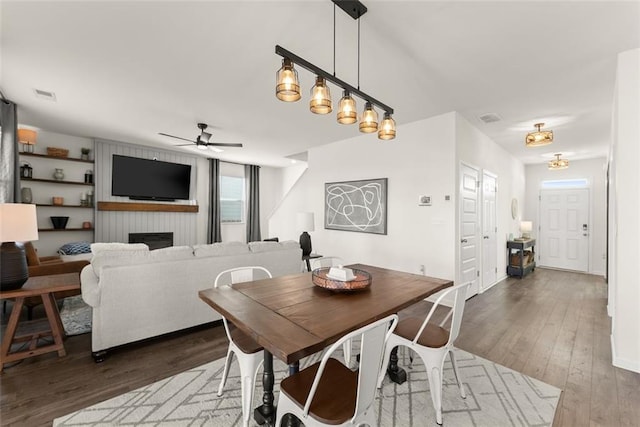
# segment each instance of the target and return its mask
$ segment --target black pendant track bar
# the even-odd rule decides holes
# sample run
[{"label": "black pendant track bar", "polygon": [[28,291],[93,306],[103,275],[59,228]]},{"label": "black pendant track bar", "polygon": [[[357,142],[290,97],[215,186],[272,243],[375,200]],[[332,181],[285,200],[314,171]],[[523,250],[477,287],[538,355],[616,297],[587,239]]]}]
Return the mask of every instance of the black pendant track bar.
[{"label": "black pendant track bar", "polygon": [[332,74],[325,71],[278,45],[275,45],[275,53],[283,58],[287,58],[297,65],[331,82],[352,94],[357,96],[363,100],[377,106],[389,114],[393,114],[394,110],[390,107],[340,79]]}]

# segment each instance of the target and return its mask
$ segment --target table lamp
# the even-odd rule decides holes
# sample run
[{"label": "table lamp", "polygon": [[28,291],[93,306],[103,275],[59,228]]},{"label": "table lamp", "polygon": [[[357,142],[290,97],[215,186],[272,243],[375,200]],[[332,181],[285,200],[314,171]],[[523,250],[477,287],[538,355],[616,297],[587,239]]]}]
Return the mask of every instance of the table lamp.
[{"label": "table lamp", "polygon": [[521,221],[520,225],[521,237],[523,239],[530,239],[531,237],[532,225],[532,221]]},{"label": "table lamp", "polygon": [[37,138],[37,132],[33,130],[29,129],[18,129],[17,132],[18,141],[23,147],[23,152],[28,153],[33,153]]},{"label": "table lamp", "polygon": [[312,212],[297,213],[297,226],[298,230],[303,230],[299,240],[300,246],[303,252],[302,255],[307,256],[311,254],[312,250],[312,245],[310,235],[307,233],[310,231],[314,231],[314,213]]},{"label": "table lamp", "polygon": [[0,206],[0,242],[2,242],[0,249],[0,291],[7,291],[21,288],[28,278],[28,270],[25,252],[23,247],[16,245],[15,242],[32,241],[38,239],[36,208],[34,204],[11,203],[2,203]]}]

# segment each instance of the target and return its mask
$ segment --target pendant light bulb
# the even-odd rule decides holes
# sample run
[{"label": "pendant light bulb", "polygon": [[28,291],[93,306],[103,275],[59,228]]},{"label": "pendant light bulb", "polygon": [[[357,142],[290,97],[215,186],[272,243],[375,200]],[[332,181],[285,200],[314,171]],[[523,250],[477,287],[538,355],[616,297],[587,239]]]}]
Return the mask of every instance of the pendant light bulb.
[{"label": "pendant light bulb", "polygon": [[326,114],[331,113],[332,109],[332,103],[331,98],[330,91],[323,77],[317,76],[316,79],[316,83],[313,87],[311,91],[310,111],[316,114]]},{"label": "pendant light bulb", "polygon": [[352,98],[347,90],[343,90],[343,96],[339,103],[339,107],[337,115],[337,119],[338,123],[343,124],[354,124],[357,120],[357,113],[355,100]]},{"label": "pendant light bulb", "polygon": [[360,132],[367,133],[372,133],[378,130],[378,117],[377,112],[373,108],[371,103],[367,101],[365,107],[363,114],[360,121],[359,128]]},{"label": "pendant light bulb", "polygon": [[287,102],[293,102],[298,101],[301,97],[300,89],[297,71],[293,68],[293,64],[291,60],[287,58],[283,58],[282,67],[277,71],[276,78],[276,97],[282,101]]},{"label": "pendant light bulb", "polygon": [[395,122],[389,113],[385,111],[384,117],[380,125],[378,132],[378,138],[382,140],[390,140],[395,138],[396,134],[396,126]]}]

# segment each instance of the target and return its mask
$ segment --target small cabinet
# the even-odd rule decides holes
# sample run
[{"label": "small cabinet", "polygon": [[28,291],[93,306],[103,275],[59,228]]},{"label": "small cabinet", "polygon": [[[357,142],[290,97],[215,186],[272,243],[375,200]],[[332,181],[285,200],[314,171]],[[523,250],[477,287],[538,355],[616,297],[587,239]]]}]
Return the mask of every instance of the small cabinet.
[{"label": "small cabinet", "polygon": [[522,278],[535,269],[535,239],[529,239],[525,240],[513,240],[507,241],[507,275]]}]

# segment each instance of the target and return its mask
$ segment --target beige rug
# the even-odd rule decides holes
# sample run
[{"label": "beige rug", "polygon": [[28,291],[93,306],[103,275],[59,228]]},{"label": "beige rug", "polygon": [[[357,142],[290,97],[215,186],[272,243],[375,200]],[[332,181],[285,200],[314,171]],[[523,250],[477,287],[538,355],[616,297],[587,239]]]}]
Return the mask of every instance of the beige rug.
[{"label": "beige rug", "polygon": [[[241,426],[241,413],[240,390],[237,363],[233,363],[223,397],[218,397],[216,393],[223,367],[223,358],[54,420],[53,426]],[[449,360],[445,364],[443,395],[443,422],[448,426],[546,426],[552,423],[561,390],[537,380],[466,352],[459,350],[457,359],[467,394],[466,400],[460,397]],[[412,369],[407,369],[409,380],[400,386],[386,379],[375,403],[379,426],[389,427],[422,426],[437,426],[429,392],[429,388],[424,366],[416,356]],[[287,366],[276,359],[273,364],[276,375],[276,403],[277,399],[277,384],[286,374]],[[262,388],[260,383],[256,388],[254,399],[255,407],[261,402]],[[317,355],[305,359],[301,364],[301,368],[317,360]],[[401,352],[401,366],[409,366],[408,357]]]}]

